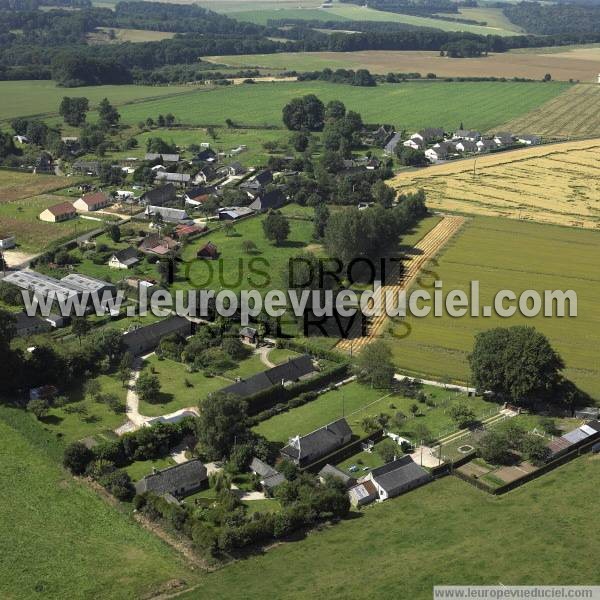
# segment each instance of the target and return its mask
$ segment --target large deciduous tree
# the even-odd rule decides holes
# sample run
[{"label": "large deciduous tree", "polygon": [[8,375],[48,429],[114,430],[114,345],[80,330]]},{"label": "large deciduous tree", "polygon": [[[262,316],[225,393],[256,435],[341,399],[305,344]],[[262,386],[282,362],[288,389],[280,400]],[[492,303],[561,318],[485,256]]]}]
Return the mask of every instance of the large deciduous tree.
[{"label": "large deciduous tree", "polygon": [[476,387],[481,390],[490,390],[502,398],[516,403],[525,404],[536,398],[546,397],[561,381],[560,371],[564,366],[563,360],[550,344],[547,338],[533,327],[525,326],[515,326],[508,328],[497,328],[482,332],[476,335],[473,351],[469,357],[469,361]]},{"label": "large deciduous tree", "polygon": [[376,388],[386,388],[391,386],[393,379],[395,369],[391,359],[391,352],[388,346],[378,339],[364,348],[358,356],[355,366],[355,373],[360,381]]},{"label": "large deciduous tree", "polygon": [[276,245],[280,245],[282,243],[288,238],[290,231],[290,227],[288,219],[280,211],[270,210],[262,224],[265,236],[269,241],[274,241]]},{"label": "large deciduous tree", "polygon": [[325,109],[323,104],[313,93],[299,98],[295,98],[283,107],[283,122],[288,129],[296,131],[318,131],[323,130]]}]

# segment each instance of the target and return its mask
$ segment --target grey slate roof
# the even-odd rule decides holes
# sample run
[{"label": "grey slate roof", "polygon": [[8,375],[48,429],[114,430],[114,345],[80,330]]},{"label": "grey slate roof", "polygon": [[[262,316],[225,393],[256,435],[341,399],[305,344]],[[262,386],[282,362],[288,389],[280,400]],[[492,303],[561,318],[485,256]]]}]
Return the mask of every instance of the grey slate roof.
[{"label": "grey slate roof", "polygon": [[176,188],[171,182],[165,185],[157,187],[144,193],[140,198],[141,203],[155,206],[163,204],[176,198]]},{"label": "grey slate roof", "polygon": [[130,266],[138,262],[139,262],[138,254],[136,249],[131,246],[114,253],[114,255],[120,263]]},{"label": "grey slate roof", "polygon": [[207,469],[199,459],[192,459],[192,460],[161,470],[146,476],[140,480],[135,485],[137,495],[138,494],[149,492],[159,495],[166,494],[170,494],[176,497],[184,496],[194,492],[202,486],[203,482],[207,480]]},{"label": "grey slate roof", "polygon": [[245,380],[240,381],[233,384],[222,389],[221,392],[236,395],[245,398],[284,382],[296,381],[315,371],[310,355],[306,354],[254,375]]},{"label": "grey slate roof", "polygon": [[249,206],[252,210],[261,211],[272,209],[279,209],[285,204],[286,198],[281,190],[272,190],[265,193],[261,193]]},{"label": "grey slate roof", "polygon": [[255,473],[263,477],[268,477],[278,473],[277,470],[258,458],[254,457],[250,465],[250,469]]},{"label": "grey slate roof", "polygon": [[282,454],[296,462],[301,463],[312,462],[332,452],[347,443],[352,438],[352,431],[344,417],[333,422],[302,437],[298,436],[290,440],[289,444],[281,450]]},{"label": "grey slate roof", "polygon": [[156,174],[155,181],[164,181],[176,183],[187,183],[191,180],[191,175],[186,173],[173,173],[164,171],[160,171]]},{"label": "grey slate roof", "polygon": [[404,489],[417,486],[430,480],[431,476],[425,469],[415,463],[408,454],[398,459],[371,471],[372,479],[391,496],[395,495]]},{"label": "grey slate roof", "polygon": [[165,153],[167,154],[153,153],[148,153],[144,156],[146,161],[151,161],[160,160],[164,162],[179,162],[180,158],[180,154],[173,154]]},{"label": "grey slate roof", "polygon": [[278,472],[272,475],[265,478],[262,483],[265,488],[272,489],[286,481],[284,475]]},{"label": "grey slate roof", "polygon": [[191,323],[186,318],[179,316],[173,316],[127,332],[123,336],[123,340],[127,349],[133,353],[143,352],[156,346],[162,337],[175,333],[180,333],[188,336],[191,332]]},{"label": "grey slate roof", "polygon": [[185,210],[181,209],[159,206],[148,205],[144,214],[149,217],[153,215],[160,214],[164,221],[176,223],[184,221],[190,221],[191,219]]}]

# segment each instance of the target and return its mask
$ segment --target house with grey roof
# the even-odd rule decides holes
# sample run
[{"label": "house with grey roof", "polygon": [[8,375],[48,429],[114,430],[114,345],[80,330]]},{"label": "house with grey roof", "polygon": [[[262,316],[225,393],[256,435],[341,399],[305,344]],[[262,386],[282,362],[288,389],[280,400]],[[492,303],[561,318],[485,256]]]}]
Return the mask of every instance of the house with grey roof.
[{"label": "house with grey roof", "polygon": [[208,479],[207,469],[203,463],[198,459],[193,459],[186,462],[179,464],[160,470],[156,470],[151,474],[144,477],[135,484],[136,493],[141,494],[149,492],[160,496],[168,494],[178,499],[188,496],[198,491],[207,485]]},{"label": "house with grey roof", "polygon": [[237,220],[254,214],[254,211],[249,207],[225,207],[218,210],[218,214],[219,220]]},{"label": "house with grey roof", "polygon": [[176,199],[176,187],[171,183],[167,183],[166,185],[160,186],[143,193],[140,198],[140,203],[143,205],[161,206]]},{"label": "house with grey roof", "polygon": [[283,458],[289,460],[302,467],[312,463],[324,457],[349,443],[352,437],[352,431],[345,418],[341,418],[318,429],[304,436],[298,436],[291,438],[286,446],[280,451]]},{"label": "house with grey roof", "polygon": [[171,223],[184,223],[191,222],[192,220],[184,209],[180,209],[160,206],[148,205],[144,212],[145,216],[149,219],[157,215],[161,216],[164,222]]},{"label": "house with grey roof", "polygon": [[187,173],[176,173],[164,171],[158,171],[155,176],[155,182],[166,182],[181,185],[187,185],[191,179],[191,175]]},{"label": "house with grey roof", "polygon": [[272,209],[276,210],[282,207],[286,201],[286,196],[280,189],[274,189],[267,192],[261,192],[249,206],[249,208],[255,211],[262,212]]},{"label": "house with grey roof", "polygon": [[495,134],[493,139],[497,146],[509,146],[514,144],[514,136],[509,132],[500,132]]},{"label": "house with grey roof", "polygon": [[250,465],[250,469],[252,473],[260,478],[260,482],[263,488],[266,492],[270,492],[276,487],[285,481],[285,477],[275,469],[263,461],[255,457],[254,457]]},{"label": "house with grey roof", "polygon": [[526,145],[537,145],[541,144],[541,137],[536,135],[517,135],[517,142]]},{"label": "house with grey roof", "polygon": [[120,269],[128,269],[139,263],[138,252],[136,248],[130,246],[130,247],[115,252],[110,258],[107,265],[111,268]]},{"label": "house with grey roof", "polygon": [[267,185],[273,181],[273,173],[269,168],[261,171],[254,176],[244,181],[240,184],[239,188],[247,193],[254,199]]},{"label": "house with grey roof", "polygon": [[285,385],[308,378],[316,371],[311,357],[307,354],[295,358],[269,369],[258,373],[244,380],[243,379],[222,389],[221,392],[228,394],[233,394],[242,398],[246,398],[271,388],[277,385]]},{"label": "house with grey roof", "polygon": [[406,455],[371,471],[362,481],[371,481],[377,490],[378,499],[382,501],[392,497],[397,496],[427,483],[432,480],[431,474],[425,469],[415,463],[410,455]]}]

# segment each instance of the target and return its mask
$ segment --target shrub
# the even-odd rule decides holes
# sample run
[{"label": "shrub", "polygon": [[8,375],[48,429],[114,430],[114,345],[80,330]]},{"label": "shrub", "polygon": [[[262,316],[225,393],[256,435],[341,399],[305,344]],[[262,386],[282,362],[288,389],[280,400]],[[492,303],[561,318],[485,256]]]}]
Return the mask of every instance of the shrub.
[{"label": "shrub", "polygon": [[83,474],[91,461],[93,460],[94,456],[91,450],[86,447],[82,442],[74,442],[65,449],[63,457],[63,465],[74,474],[79,475]]}]

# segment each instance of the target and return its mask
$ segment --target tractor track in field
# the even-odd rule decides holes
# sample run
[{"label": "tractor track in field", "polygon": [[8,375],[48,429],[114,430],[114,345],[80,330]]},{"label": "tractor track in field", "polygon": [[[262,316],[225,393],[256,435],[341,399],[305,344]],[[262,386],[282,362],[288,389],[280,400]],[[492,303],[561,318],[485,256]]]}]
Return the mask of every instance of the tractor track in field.
[{"label": "tractor track in field", "polygon": [[376,301],[380,299],[383,310],[380,315],[375,316],[370,324],[367,336],[352,337],[356,330],[351,331],[350,338],[341,340],[336,344],[336,349],[345,352],[353,353],[358,352],[380,335],[382,329],[388,317],[385,308],[386,294],[396,298],[401,291],[410,289],[424,266],[433,258],[458,231],[467,219],[460,216],[445,216],[442,221],[421,239],[414,247],[414,252],[408,255],[402,265],[396,264],[388,279],[389,283],[379,288],[376,294]]}]

